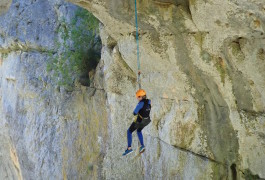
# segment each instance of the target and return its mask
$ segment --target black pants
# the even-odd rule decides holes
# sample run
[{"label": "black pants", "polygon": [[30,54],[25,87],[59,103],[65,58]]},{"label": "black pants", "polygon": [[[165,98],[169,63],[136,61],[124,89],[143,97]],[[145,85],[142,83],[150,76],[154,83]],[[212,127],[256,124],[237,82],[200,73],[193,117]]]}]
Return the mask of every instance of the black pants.
[{"label": "black pants", "polygon": [[142,119],[139,117],[138,116],[136,122],[133,122],[129,128],[129,130],[131,133],[135,131],[137,128],[137,132],[141,132],[141,130],[151,122],[151,121],[150,117]]},{"label": "black pants", "polygon": [[141,146],[144,146],[143,137],[141,130],[147,125],[151,122],[150,117],[149,118],[145,118],[141,119],[139,116],[136,121],[137,122],[133,122],[127,131],[127,137],[128,143],[128,147],[131,147],[132,141],[132,132],[134,132],[137,128],[137,133],[139,140],[141,144]]}]

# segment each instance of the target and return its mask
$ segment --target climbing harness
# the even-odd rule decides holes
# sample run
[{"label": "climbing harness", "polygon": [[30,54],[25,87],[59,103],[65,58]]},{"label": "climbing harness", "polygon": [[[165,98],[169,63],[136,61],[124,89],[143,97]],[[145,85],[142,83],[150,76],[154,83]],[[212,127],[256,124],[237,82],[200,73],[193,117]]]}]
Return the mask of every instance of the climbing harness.
[{"label": "climbing harness", "polygon": [[137,58],[138,72],[138,76],[137,80],[139,87],[140,90],[141,88],[141,84],[140,73],[141,75],[140,66],[140,59],[139,44],[139,39],[138,35],[139,37],[138,28],[137,13],[137,0],[135,0],[135,19],[136,29],[136,33],[137,49]]}]

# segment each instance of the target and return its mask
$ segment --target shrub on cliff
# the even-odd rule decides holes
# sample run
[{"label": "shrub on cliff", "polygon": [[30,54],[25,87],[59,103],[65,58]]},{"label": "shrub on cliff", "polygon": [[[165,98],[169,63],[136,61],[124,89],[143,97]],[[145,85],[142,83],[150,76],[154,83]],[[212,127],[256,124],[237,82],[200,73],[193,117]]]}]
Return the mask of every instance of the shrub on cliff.
[{"label": "shrub on cliff", "polygon": [[89,86],[90,82],[89,72],[94,69],[95,69],[100,59],[101,40],[98,35],[98,31],[99,21],[89,12],[84,9],[77,10],[73,19],[69,24],[63,19],[60,23],[58,30],[58,35],[59,37],[56,42],[55,54],[50,53],[50,59],[47,65],[47,70],[53,72],[52,74],[53,78],[60,86],[64,86],[69,91],[73,90],[73,84],[75,80],[78,80],[82,85]]}]

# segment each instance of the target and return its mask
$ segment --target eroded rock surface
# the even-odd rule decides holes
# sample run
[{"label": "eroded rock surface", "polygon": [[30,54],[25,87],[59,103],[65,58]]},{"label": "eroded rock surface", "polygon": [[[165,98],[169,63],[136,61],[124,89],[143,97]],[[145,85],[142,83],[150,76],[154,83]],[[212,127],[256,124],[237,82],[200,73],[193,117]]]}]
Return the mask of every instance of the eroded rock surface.
[{"label": "eroded rock surface", "polygon": [[[102,164],[107,145],[106,140],[108,135],[107,126],[106,92],[102,89],[98,89],[95,87],[83,87],[76,83],[76,90],[70,93],[59,87],[52,80],[51,74],[47,72],[47,64],[50,58],[49,52],[55,53],[55,39],[58,38],[57,29],[64,18],[67,21],[71,21],[78,6],[61,1],[24,0],[22,1],[13,1],[9,11],[0,17],[0,51],[1,55],[0,64],[0,97],[1,101],[0,106],[0,133],[0,179],[91,179],[92,177],[101,179],[100,175],[102,170]],[[102,76],[98,76],[98,82]]]},{"label": "eroded rock surface", "polygon": [[[146,150],[140,158],[120,157],[126,146],[126,131],[133,119],[132,111],[136,104],[134,94],[138,87],[136,74],[137,70],[134,13],[134,1],[124,0],[71,0],[71,2],[88,9],[102,22],[100,33],[103,44],[100,62],[96,70],[93,86],[88,88],[77,85],[76,90],[70,94],[54,86],[45,68],[48,57],[46,51],[53,47],[59,17],[70,17],[75,8],[60,1],[34,1],[24,0],[13,2],[9,11],[0,17],[0,51],[2,55],[0,63],[1,120],[3,123],[4,137],[8,137],[7,145],[0,151],[16,158],[8,158],[8,164],[12,164],[8,173],[16,178],[31,179],[93,179],[252,179],[265,178],[264,170],[265,158],[265,95],[264,91],[265,81],[265,34],[265,6],[263,0],[242,1],[238,0],[225,1],[185,0],[170,1],[158,0],[138,1],[138,13],[140,33],[140,49],[142,84],[152,102],[152,123],[143,130]],[[134,133],[133,148],[137,148],[137,137]]]},{"label": "eroded rock surface", "polygon": [[[152,120],[152,125],[144,130],[147,140],[147,152],[137,166],[133,164],[126,170],[122,167],[128,164],[122,159],[117,162],[115,152],[110,150],[107,154],[105,164],[114,164],[115,168],[107,177],[124,177],[132,168],[136,175],[131,178],[143,177],[152,179],[160,175],[167,179],[179,178],[188,171],[185,167],[190,166],[191,161],[181,162],[171,153],[177,153],[185,150],[195,156],[206,157],[200,161],[210,162],[204,171],[194,164],[191,177],[197,178],[202,174],[214,179],[224,177],[230,179],[234,178],[265,177],[263,164],[265,159],[264,124],[265,94],[263,90],[265,85],[264,70],[264,52],[265,38],[264,34],[265,20],[264,2],[260,0],[250,1],[205,1],[201,0],[183,1],[161,1],[149,0],[147,1],[138,1],[138,13],[140,33],[140,43],[142,83],[153,103]],[[102,51],[102,61],[104,61],[108,98],[113,99],[113,110],[111,114],[112,128],[113,146],[118,147],[120,141],[118,129],[126,133],[126,128],[131,123],[129,116],[120,113],[120,109],[127,113],[129,108],[123,104],[128,101],[133,101],[132,97],[127,97],[137,89],[136,76],[137,71],[134,14],[134,1],[111,1],[98,0],[86,1],[71,0],[75,3],[92,11],[104,24],[102,37],[105,41],[105,46]],[[156,169],[155,173],[149,173],[153,166],[160,162],[167,162]],[[168,170],[174,167],[182,167],[183,171],[172,170],[171,174]],[[169,152],[165,149],[167,145],[174,148]],[[154,146],[154,139],[158,141],[159,146]],[[182,154],[178,156],[185,159],[188,155]],[[170,158],[173,164],[167,163]],[[124,69],[118,72],[114,69]],[[159,155],[153,154],[159,150]],[[126,126],[122,122],[126,119]],[[125,135],[122,141],[126,141]]]}]

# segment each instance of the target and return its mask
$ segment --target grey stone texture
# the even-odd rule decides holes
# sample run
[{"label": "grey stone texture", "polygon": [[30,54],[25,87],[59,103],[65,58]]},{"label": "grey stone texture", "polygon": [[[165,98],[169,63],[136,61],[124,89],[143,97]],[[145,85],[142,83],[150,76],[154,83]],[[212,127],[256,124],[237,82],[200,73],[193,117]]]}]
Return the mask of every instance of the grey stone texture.
[{"label": "grey stone texture", "polygon": [[[232,0],[228,1],[218,0],[179,0],[175,1],[155,0],[138,1],[138,13],[140,41],[141,78],[143,87],[152,101],[151,124],[143,130],[146,152],[135,159],[133,154],[127,157],[121,156],[127,145],[126,132],[133,119],[132,111],[136,104],[135,93],[138,88],[134,12],[134,0],[70,0],[74,3],[89,10],[101,21],[100,32],[102,43],[101,60],[97,67],[91,87],[84,87],[77,83],[74,92],[67,92],[51,81],[51,75],[46,70],[46,65],[49,58],[47,52],[54,49],[54,40],[58,35],[56,31],[62,17],[69,21],[77,7],[61,1],[21,0],[12,2],[9,10],[4,11],[0,18],[0,162],[0,179],[197,179],[252,179],[265,178],[265,73],[265,34],[265,6],[263,0]],[[137,151],[137,137],[134,132],[133,147]]]}]

